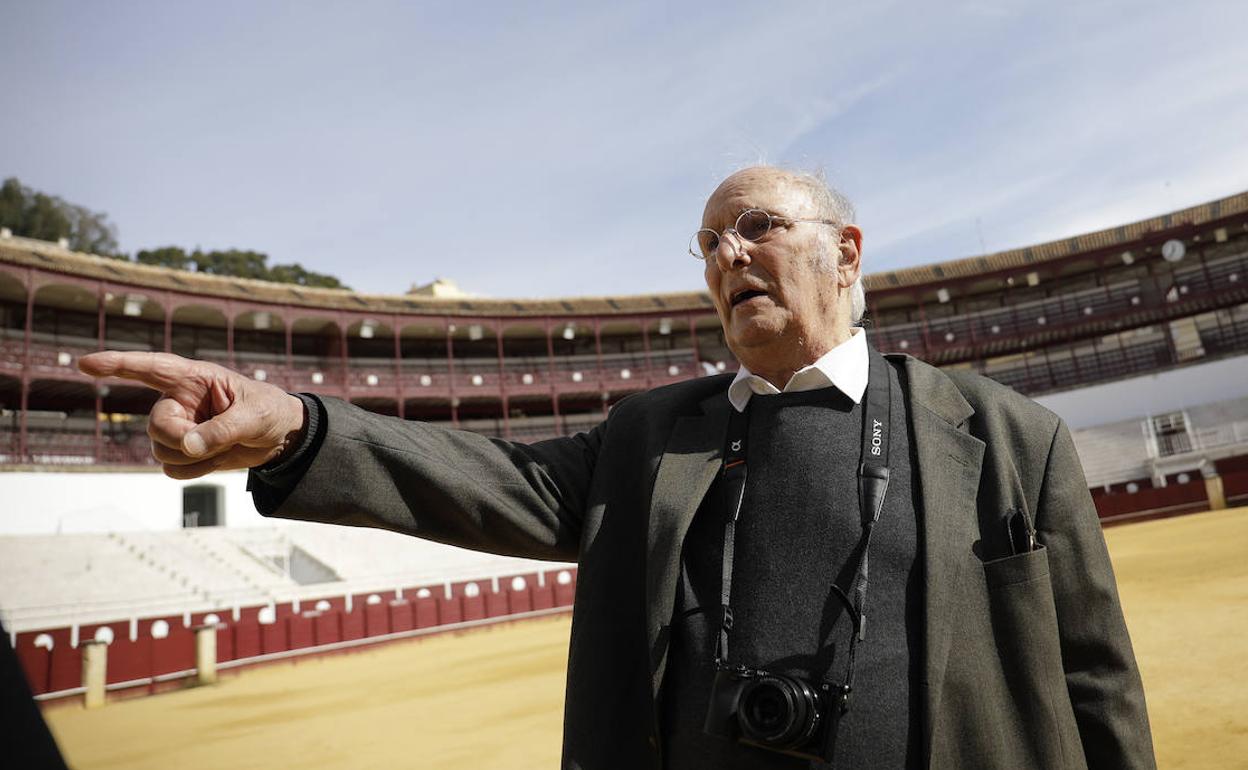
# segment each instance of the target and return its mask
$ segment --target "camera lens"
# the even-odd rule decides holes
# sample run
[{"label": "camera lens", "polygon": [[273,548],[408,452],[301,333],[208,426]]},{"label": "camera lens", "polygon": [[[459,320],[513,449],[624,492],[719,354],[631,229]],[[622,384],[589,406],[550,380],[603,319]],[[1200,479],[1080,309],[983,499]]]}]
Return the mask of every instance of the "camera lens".
[{"label": "camera lens", "polygon": [[806,682],[786,676],[772,675],[750,682],[742,691],[739,714],[739,721],[743,734],[754,742],[778,748],[788,748],[801,745],[815,732],[819,719],[819,695]]}]

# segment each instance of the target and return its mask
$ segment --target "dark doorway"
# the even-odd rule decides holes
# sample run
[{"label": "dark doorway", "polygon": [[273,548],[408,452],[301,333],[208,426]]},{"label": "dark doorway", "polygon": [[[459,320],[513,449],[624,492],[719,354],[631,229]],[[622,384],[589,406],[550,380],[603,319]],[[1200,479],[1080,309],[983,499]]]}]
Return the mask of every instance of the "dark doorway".
[{"label": "dark doorway", "polygon": [[183,488],[183,528],[218,526],[223,525],[222,502],[222,487],[217,485],[190,485]]}]

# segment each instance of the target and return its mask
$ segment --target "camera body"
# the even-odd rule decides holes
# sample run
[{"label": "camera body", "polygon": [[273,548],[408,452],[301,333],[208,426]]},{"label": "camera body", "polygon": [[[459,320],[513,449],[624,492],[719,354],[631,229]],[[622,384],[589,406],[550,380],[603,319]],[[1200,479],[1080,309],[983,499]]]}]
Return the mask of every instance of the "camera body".
[{"label": "camera body", "polygon": [[837,724],[846,707],[849,691],[849,686],[826,683],[812,683],[803,678],[732,665],[718,660],[703,732],[791,756],[827,762],[832,761]]}]

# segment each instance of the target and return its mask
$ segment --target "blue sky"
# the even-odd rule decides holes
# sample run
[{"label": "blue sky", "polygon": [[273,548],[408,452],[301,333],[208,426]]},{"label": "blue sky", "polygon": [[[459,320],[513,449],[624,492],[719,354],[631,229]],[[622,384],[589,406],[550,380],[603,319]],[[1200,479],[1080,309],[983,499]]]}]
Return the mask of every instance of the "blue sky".
[{"label": "blue sky", "polygon": [[868,272],[975,255],[1114,225],[1248,189],[1248,4],[1241,2],[1041,2],[972,0],[946,3],[403,3],[9,3],[0,8],[0,174],[110,214],[126,251],[162,245],[250,248],[338,276],[361,292],[397,293],[441,275],[486,296],[542,298],[702,289],[701,266],[684,252],[707,195],[733,169],[759,160],[820,169],[857,204]]}]

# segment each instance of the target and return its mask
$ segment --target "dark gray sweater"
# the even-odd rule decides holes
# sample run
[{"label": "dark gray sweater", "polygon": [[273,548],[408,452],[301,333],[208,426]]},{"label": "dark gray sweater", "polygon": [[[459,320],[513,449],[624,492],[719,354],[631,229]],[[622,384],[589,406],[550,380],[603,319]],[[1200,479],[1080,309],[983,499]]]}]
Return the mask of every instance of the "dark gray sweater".
[{"label": "dark gray sweater", "polygon": [[[833,582],[848,591],[857,565],[862,529],[858,504],[856,472],[860,458],[863,404],[856,405],[835,387],[754,398],[749,403],[748,478],[736,539],[731,601],[736,622],[730,638],[729,662],[820,680],[828,673],[835,682],[844,681],[852,622],[830,589]],[[835,765],[840,768],[909,768],[921,765],[921,714],[919,682],[923,620],[921,565],[917,558],[919,485],[913,469],[907,407],[899,387],[893,389],[891,476],[884,509],[871,543],[867,638],[858,645],[854,692],[838,732]],[[661,700],[665,766],[677,770],[700,768],[790,768],[827,767],[705,735],[702,730],[711,682],[721,580],[725,509],[720,483],[715,482],[696,515],[684,544],[681,585],[672,626],[672,646]]]}]

